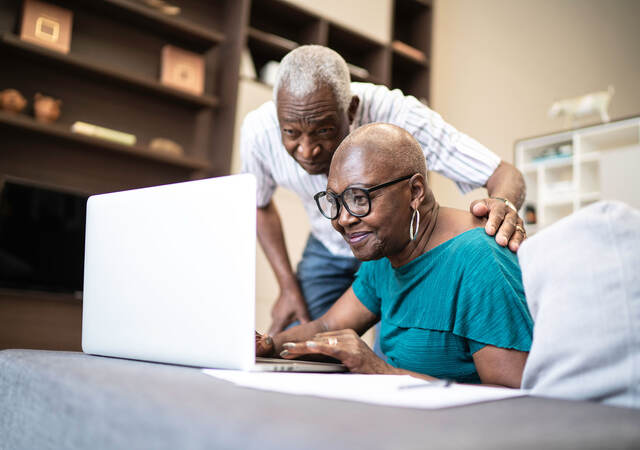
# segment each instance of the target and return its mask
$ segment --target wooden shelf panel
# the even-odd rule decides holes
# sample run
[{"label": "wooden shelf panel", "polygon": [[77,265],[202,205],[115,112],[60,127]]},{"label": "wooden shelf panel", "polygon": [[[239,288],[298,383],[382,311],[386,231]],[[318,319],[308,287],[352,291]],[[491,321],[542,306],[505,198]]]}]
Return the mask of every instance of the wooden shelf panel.
[{"label": "wooden shelf panel", "polygon": [[133,157],[147,159],[151,161],[162,163],[190,170],[210,170],[209,162],[198,159],[182,156],[176,156],[159,153],[139,145],[131,146],[124,145],[106,140],[71,132],[71,131],[59,125],[52,125],[40,123],[29,117],[19,114],[13,114],[4,112],[0,112],[0,126],[9,127],[15,129],[62,140],[78,145],[112,151]]},{"label": "wooden shelf panel", "polygon": [[255,28],[249,26],[248,34],[250,38],[260,42],[264,45],[271,47],[275,50],[283,52],[288,52],[294,49],[300,45],[297,42],[281,37],[272,33],[265,32]]},{"label": "wooden shelf panel", "polygon": [[400,41],[394,41],[391,46],[394,56],[411,64],[424,68],[429,68],[429,62],[427,57],[423,52]]},{"label": "wooden shelf panel", "polygon": [[[142,4],[128,0],[99,0],[92,1],[90,7],[118,13],[121,18],[134,23],[140,24],[156,32],[174,37],[180,40],[189,42],[202,49],[207,49],[224,41],[226,36],[223,33],[188,22],[178,17],[168,16]],[[64,3],[74,4],[86,7],[88,2],[77,0],[64,0]]]},{"label": "wooden shelf panel", "polygon": [[251,36],[251,30],[257,30],[301,44],[319,43],[323,43],[321,39],[321,25],[322,19],[314,14],[309,12],[304,9],[283,0],[255,0],[251,2],[249,24],[250,28],[249,33]]},{"label": "wooden shelf panel", "polygon": [[6,33],[1,36],[0,44],[15,51],[20,52],[28,56],[51,62],[69,68],[122,84],[128,87],[160,95],[173,100],[177,100],[188,106],[197,107],[215,108],[220,104],[217,97],[206,95],[199,96],[167,87],[156,81],[152,81],[136,75],[126,73],[103,66],[87,62],[70,54],[65,54],[57,52],[23,41],[18,37],[10,33]]}]

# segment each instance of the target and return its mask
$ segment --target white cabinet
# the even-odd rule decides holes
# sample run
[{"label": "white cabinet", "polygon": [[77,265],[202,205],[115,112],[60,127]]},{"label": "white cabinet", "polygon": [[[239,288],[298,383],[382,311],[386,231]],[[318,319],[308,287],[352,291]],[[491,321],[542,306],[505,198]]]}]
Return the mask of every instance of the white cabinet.
[{"label": "white cabinet", "polygon": [[527,191],[527,197],[521,213],[525,220],[527,229],[530,234],[568,215],[582,207],[602,199],[622,200],[640,209],[640,117],[517,141],[515,147],[515,163],[524,175]]}]

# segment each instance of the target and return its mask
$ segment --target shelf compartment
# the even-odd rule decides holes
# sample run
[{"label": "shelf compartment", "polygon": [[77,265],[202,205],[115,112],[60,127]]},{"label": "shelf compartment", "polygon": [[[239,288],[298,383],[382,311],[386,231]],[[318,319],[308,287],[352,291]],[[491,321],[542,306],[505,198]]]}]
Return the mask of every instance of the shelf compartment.
[{"label": "shelf compartment", "polygon": [[429,62],[427,57],[425,53],[403,42],[399,41],[393,41],[391,47],[393,52],[394,58],[398,58],[403,60],[420,68],[429,68]]},{"label": "shelf compartment", "polygon": [[[350,71],[354,81],[370,82],[380,84],[386,84],[387,80],[387,68],[388,60],[385,46],[365,36],[338,25],[331,23],[329,27],[328,46],[336,51],[345,59],[348,64],[355,66],[356,70],[352,67]],[[361,73],[357,68],[365,69],[368,73]]]},{"label": "shelf compartment", "polygon": [[579,188],[580,192],[585,193],[599,191],[600,187],[600,165],[598,160],[594,160],[583,162],[580,166],[580,184]]},{"label": "shelf compartment", "polygon": [[251,7],[249,23],[251,36],[251,29],[256,30],[273,35],[301,44],[324,44],[326,31],[322,20],[318,17],[301,8],[281,0],[259,0],[251,2]]},{"label": "shelf compartment", "polygon": [[622,123],[615,126],[601,126],[595,129],[579,133],[578,136],[583,153],[587,153],[640,145],[640,126],[636,121],[629,123]]},{"label": "shelf compartment", "polygon": [[562,156],[528,163],[523,166],[522,170],[525,172],[531,172],[536,171],[540,167],[544,169],[550,169],[571,166],[573,163],[573,157],[570,155],[566,156]]},{"label": "shelf compartment", "polygon": [[32,44],[23,41],[12,33],[4,33],[0,40],[0,45],[30,57],[42,60],[81,72],[90,74],[97,77],[115,82],[128,87],[160,95],[181,102],[187,106],[213,108],[219,106],[219,101],[217,97],[206,95],[199,96],[167,87],[156,81],[152,81],[136,75],[126,73],[103,66],[87,62],[71,54],[63,54]]},{"label": "shelf compartment", "polygon": [[95,10],[102,10],[112,14],[117,14],[120,19],[144,26],[157,33],[169,36],[188,43],[202,50],[206,50],[224,41],[226,35],[215,30],[193,23],[188,23],[180,17],[167,16],[144,5],[130,0],[108,0],[92,1],[89,7],[85,1],[75,0],[59,0],[64,4],[74,5]]},{"label": "shelf compartment", "polygon": [[290,51],[298,47],[298,43],[289,39],[251,27],[248,29],[248,48],[256,71],[256,75],[259,79],[262,68],[270,61],[274,61],[278,62]]},{"label": "shelf compartment", "polygon": [[410,61],[403,57],[398,57],[394,52],[393,57],[393,64],[391,76],[391,87],[401,89],[405,95],[412,95],[427,105],[430,97],[429,84],[429,78],[430,76],[428,68],[416,66],[415,62]]},{"label": "shelf compartment", "polygon": [[86,147],[95,148],[111,151],[137,158],[141,158],[190,170],[210,170],[210,164],[205,161],[184,156],[176,156],[164,154],[139,145],[129,146],[85,135],[74,133],[67,129],[60,126],[40,123],[29,117],[23,115],[0,112],[0,126],[31,133],[37,135],[42,135]]},{"label": "shelf compartment", "polygon": [[413,0],[395,0],[394,12],[393,41],[400,41],[413,47],[425,54],[427,60],[430,56],[432,11],[430,2]]}]

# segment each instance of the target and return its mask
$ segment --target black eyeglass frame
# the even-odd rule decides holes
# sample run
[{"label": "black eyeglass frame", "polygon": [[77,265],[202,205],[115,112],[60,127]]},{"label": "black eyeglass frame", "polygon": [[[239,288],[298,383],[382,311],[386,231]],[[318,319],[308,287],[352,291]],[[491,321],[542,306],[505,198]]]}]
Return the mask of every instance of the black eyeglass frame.
[{"label": "black eyeglass frame", "polygon": [[[340,206],[343,205],[349,213],[351,215],[359,218],[367,216],[371,210],[371,200],[370,193],[397,183],[411,178],[415,174],[411,174],[369,188],[357,187],[350,187],[346,189],[340,194],[336,194],[326,191],[319,192],[314,195],[314,199],[318,208],[322,215],[328,219],[333,220],[340,216]],[[366,213],[362,214],[353,213],[343,199],[344,192],[355,189],[365,192],[368,203],[368,208]],[[330,196],[336,200],[337,208],[335,216],[331,217],[325,214],[319,202],[322,196]]]}]

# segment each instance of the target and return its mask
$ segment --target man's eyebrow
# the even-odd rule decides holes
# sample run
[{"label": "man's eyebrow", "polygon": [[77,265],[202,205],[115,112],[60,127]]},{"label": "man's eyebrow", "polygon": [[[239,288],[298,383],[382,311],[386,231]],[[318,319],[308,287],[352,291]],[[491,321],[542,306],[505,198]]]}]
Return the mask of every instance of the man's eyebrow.
[{"label": "man's eyebrow", "polygon": [[284,115],[282,120],[284,123],[297,122],[305,122],[309,124],[313,124],[334,123],[335,113],[331,112],[318,117],[314,117],[308,118],[301,114],[291,115]]},{"label": "man's eyebrow", "polygon": [[334,115],[333,113],[317,118],[311,118],[307,120],[308,123],[313,124],[333,123]]}]

